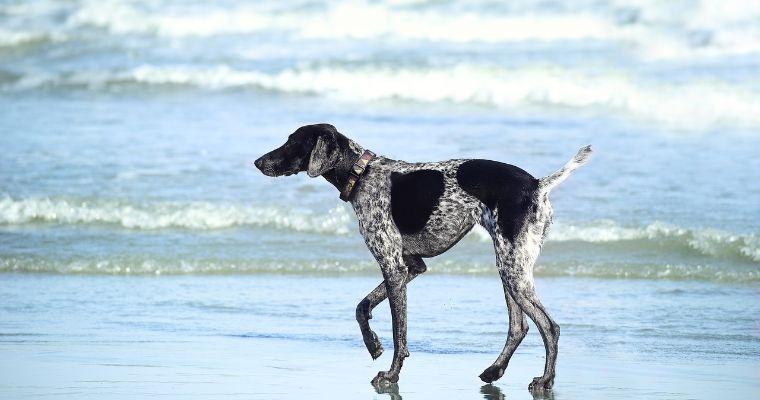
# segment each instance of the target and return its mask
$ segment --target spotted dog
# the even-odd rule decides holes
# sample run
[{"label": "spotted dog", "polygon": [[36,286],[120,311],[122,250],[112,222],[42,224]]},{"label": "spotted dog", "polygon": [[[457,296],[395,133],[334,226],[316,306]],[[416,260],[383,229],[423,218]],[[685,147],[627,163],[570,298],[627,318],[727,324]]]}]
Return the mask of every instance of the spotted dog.
[{"label": "spotted dog", "polygon": [[369,325],[372,309],[388,297],[392,316],[394,354],[390,369],[378,373],[371,383],[381,386],[398,381],[404,359],[409,356],[407,341],[407,283],[427,270],[423,258],[438,256],[452,247],[479,222],[491,235],[509,314],[508,336],[504,348],[493,364],[479,375],[484,382],[493,382],[503,375],[511,356],[529,329],[524,313],[536,324],[544,341],[546,358],[543,376],[534,378],[528,388],[533,391],[551,389],[554,380],[560,327],[550,316],[536,294],[532,270],[552,220],[552,209],[548,196],[551,190],[587,161],[592,151],[590,146],[583,147],[561,170],[539,180],[518,167],[500,162],[480,159],[463,159],[425,163],[410,163],[375,155],[340,133],[329,123],[302,126],[289,136],[285,144],[256,160],[254,165],[267,176],[291,175],[306,171],[311,178],[321,176],[338,189],[343,200],[350,202],[358,218],[360,231],[370,251],[380,265],[384,280],[357,305],[356,316],[367,350],[375,360],[383,351],[382,344]]}]

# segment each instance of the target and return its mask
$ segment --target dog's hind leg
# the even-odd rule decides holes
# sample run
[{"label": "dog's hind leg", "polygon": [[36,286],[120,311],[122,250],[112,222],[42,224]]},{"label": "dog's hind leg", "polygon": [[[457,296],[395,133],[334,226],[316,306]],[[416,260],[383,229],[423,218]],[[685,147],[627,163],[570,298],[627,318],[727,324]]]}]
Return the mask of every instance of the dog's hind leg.
[{"label": "dog's hind leg", "polygon": [[558,343],[560,332],[560,327],[549,315],[539,300],[532,282],[528,285],[517,285],[511,289],[512,296],[523,311],[534,321],[540,332],[545,346],[546,356],[544,372],[542,376],[534,378],[529,386],[529,390],[534,391],[541,391],[552,388],[554,382],[556,361],[558,350]]},{"label": "dog's hind leg", "polygon": [[544,223],[535,221],[522,232],[516,241],[514,249],[509,255],[512,262],[505,265],[502,273],[507,285],[510,294],[521,309],[536,324],[544,342],[546,357],[543,376],[534,378],[529,387],[530,392],[551,389],[554,383],[556,362],[558,351],[558,342],[560,334],[560,327],[550,316],[540,301],[536,292],[533,277],[533,268],[546,232],[548,228],[549,219],[543,219]]},{"label": "dog's hind leg", "polygon": [[504,348],[493,364],[484,370],[479,376],[482,381],[489,383],[495,381],[502,377],[512,355],[527,333],[529,328],[527,322],[521,309],[510,293],[508,286],[508,275],[506,274],[508,259],[507,255],[512,246],[501,233],[497,223],[497,217],[489,210],[484,210],[482,220],[482,224],[491,235],[493,241],[496,257],[497,267],[502,281],[504,293],[509,315],[509,325],[508,336]]},{"label": "dog's hind leg", "polygon": [[504,235],[498,222],[497,214],[485,208],[481,223],[490,232],[494,242],[498,268],[504,288],[510,315],[510,326],[508,339],[502,352],[492,366],[485,370],[480,378],[485,381],[498,379],[504,371],[511,355],[527,333],[527,325],[522,313],[527,314],[538,328],[543,340],[546,352],[546,362],[543,376],[535,378],[529,386],[530,391],[541,391],[553,387],[560,329],[546,311],[537,296],[533,278],[533,269],[551,220],[552,208],[545,199],[536,209],[536,211],[526,216],[526,224],[516,237],[509,238]]},{"label": "dog's hind leg", "polygon": [[[379,304],[387,298],[387,294],[385,281],[383,281],[362,300],[356,307],[356,319],[360,327],[363,339],[366,347],[373,359],[377,359],[383,353],[383,347],[378,337],[369,325],[369,321],[372,317],[372,310]],[[408,271],[406,282],[407,284],[417,276],[425,272],[427,268],[422,258],[417,256],[404,256],[404,262]]]},{"label": "dog's hind leg", "polygon": [[486,383],[490,383],[502,377],[506,369],[511,357],[526,335],[529,328],[528,324],[524,317],[523,312],[510,293],[506,283],[506,275],[502,273],[500,268],[500,273],[504,288],[504,293],[507,305],[509,316],[509,327],[508,336],[504,348],[494,363],[482,372],[479,377]]}]

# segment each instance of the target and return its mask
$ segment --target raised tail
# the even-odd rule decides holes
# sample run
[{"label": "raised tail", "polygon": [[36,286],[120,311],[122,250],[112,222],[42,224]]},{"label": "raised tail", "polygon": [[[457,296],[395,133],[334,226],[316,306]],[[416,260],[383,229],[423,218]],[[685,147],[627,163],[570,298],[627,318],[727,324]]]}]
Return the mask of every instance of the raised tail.
[{"label": "raised tail", "polygon": [[539,191],[544,194],[548,194],[551,190],[565,180],[573,171],[586,163],[589,159],[593,151],[590,145],[580,148],[575,156],[560,169],[552,174],[539,180]]}]

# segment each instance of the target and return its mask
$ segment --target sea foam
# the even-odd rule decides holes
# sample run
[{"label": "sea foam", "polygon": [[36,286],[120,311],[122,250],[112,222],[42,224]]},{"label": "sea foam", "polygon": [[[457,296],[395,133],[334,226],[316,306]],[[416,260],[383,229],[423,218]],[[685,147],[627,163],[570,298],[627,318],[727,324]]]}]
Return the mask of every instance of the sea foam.
[{"label": "sea foam", "polygon": [[609,41],[621,44],[648,58],[678,58],[709,57],[759,51],[760,45],[756,21],[760,14],[760,8],[751,1],[699,1],[684,3],[653,1],[617,1],[603,5],[580,2],[563,10],[534,4],[517,2],[508,11],[501,7],[466,7],[464,3],[453,9],[432,2],[409,4],[394,1],[386,2],[337,1],[315,7],[268,7],[264,5],[243,5],[221,8],[188,7],[183,9],[171,8],[160,10],[120,0],[81,1],[66,17],[66,26],[72,30],[95,27],[117,34],[151,34],[172,38],[197,37],[265,32],[289,34],[302,39],[363,40],[417,40],[459,43],[466,42],[502,43],[509,42],[541,42],[582,40]]},{"label": "sea foam", "polygon": [[24,17],[25,25],[38,25],[49,34],[64,34],[73,39],[97,28],[111,35],[149,35],[170,40],[193,39],[226,35],[273,34],[299,40],[374,40],[403,42],[414,40],[427,42],[462,43],[474,42],[495,44],[516,42],[559,43],[578,41],[609,43],[648,59],[687,59],[752,54],[760,51],[758,20],[760,12],[757,2],[739,0],[672,2],[645,0],[621,0],[605,3],[580,1],[561,6],[552,3],[514,2],[490,5],[464,2],[332,1],[305,7],[301,3],[273,5],[265,2],[242,4],[215,3],[178,6],[163,2],[139,2],[127,0],[83,0],[71,2],[41,1],[0,5],[0,13],[16,18]]},{"label": "sea foam", "polygon": [[69,225],[104,224],[139,230],[151,230],[173,228],[200,230],[222,229],[238,226],[253,226],[321,233],[345,234],[350,217],[344,208],[338,207],[325,214],[318,214],[306,211],[288,210],[282,208],[265,206],[251,206],[202,202],[168,202],[149,204],[133,204],[115,200],[111,201],[105,200],[93,201],[57,198],[32,198],[15,200],[9,197],[0,198],[0,225],[25,225],[39,223],[51,223]]}]

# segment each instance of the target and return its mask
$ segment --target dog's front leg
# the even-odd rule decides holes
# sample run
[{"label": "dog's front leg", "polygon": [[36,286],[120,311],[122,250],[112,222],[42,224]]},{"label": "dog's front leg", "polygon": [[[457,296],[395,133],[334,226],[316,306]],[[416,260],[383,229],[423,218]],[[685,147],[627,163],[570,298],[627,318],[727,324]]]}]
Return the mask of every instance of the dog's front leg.
[{"label": "dog's front leg", "polygon": [[392,222],[382,219],[372,219],[368,221],[360,218],[360,226],[367,246],[379,264],[383,274],[387,296],[390,304],[393,328],[394,350],[393,360],[389,371],[380,371],[372,381],[375,386],[384,386],[398,381],[403,359],[409,355],[406,337],[407,326],[406,313],[406,288],[408,269],[404,262],[402,254],[403,244],[401,236],[396,227]]},{"label": "dog's front leg", "polygon": [[[356,318],[360,328],[365,345],[373,359],[377,359],[382,354],[383,350],[382,344],[374,331],[370,328],[369,321],[372,317],[372,310],[381,302],[387,298],[387,292],[385,280],[383,281],[360,302],[356,308]],[[422,258],[417,256],[404,256],[404,262],[407,268],[407,276],[405,283],[407,284],[416,277],[425,272],[427,268]]]},{"label": "dog's front leg", "polygon": [[406,294],[407,272],[406,267],[400,263],[382,265],[385,283],[391,310],[392,324],[394,344],[394,353],[392,362],[389,370],[379,372],[372,382],[375,385],[381,386],[390,384],[398,381],[404,358],[409,356],[407,341],[407,298]]}]

